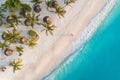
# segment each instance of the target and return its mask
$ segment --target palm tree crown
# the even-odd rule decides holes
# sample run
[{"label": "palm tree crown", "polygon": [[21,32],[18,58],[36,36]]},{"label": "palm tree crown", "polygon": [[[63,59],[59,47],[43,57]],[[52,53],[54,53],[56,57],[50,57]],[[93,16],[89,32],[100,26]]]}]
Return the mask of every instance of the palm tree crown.
[{"label": "palm tree crown", "polygon": [[13,66],[13,72],[17,71],[15,70],[20,70],[22,68],[20,67],[24,65],[21,64],[22,60],[20,59],[19,58],[16,62],[15,60],[9,64],[12,66]]},{"label": "palm tree crown", "polygon": [[34,0],[30,1],[36,4],[33,5],[38,5],[44,1],[42,0]]},{"label": "palm tree crown", "polygon": [[8,0],[5,2],[6,3],[2,5],[4,9],[7,9],[11,12],[15,12],[16,10],[20,10],[22,6],[21,5],[21,1],[19,0]]},{"label": "palm tree crown", "polygon": [[64,10],[64,7],[57,7],[55,8],[57,15],[58,13],[58,15],[60,19],[62,15],[63,18],[66,12],[66,10]]},{"label": "palm tree crown", "polygon": [[20,57],[23,53],[23,47],[19,46],[16,46],[16,50],[19,54]]},{"label": "palm tree crown", "polygon": [[11,33],[9,30],[5,32],[2,34],[3,39],[7,42],[11,44],[11,43],[15,43],[19,42],[21,35],[22,31],[16,32],[16,30],[13,30]]},{"label": "palm tree crown", "polygon": [[29,13],[30,13],[32,9],[30,5],[26,4],[22,4],[22,8],[20,9],[20,13],[23,17],[27,17]]},{"label": "palm tree crown", "polygon": [[50,8],[54,8],[58,6],[59,6],[58,1],[54,0],[45,0],[45,2],[47,6],[47,8],[50,7]]},{"label": "palm tree crown", "polygon": [[66,0],[66,5],[70,5],[71,3],[75,3],[76,0]]},{"label": "palm tree crown", "polygon": [[39,37],[38,33],[34,30],[32,28],[28,33],[30,37],[30,39],[33,39],[34,41],[38,41]]},{"label": "palm tree crown", "polygon": [[48,37],[49,32],[52,36],[53,34],[53,32],[56,28],[56,26],[52,24],[48,25],[50,24],[44,23],[42,24],[44,28],[42,31],[46,30],[45,31],[45,32]]},{"label": "palm tree crown", "polygon": [[22,23],[22,17],[20,16],[15,15],[17,14],[12,15],[14,14],[11,15],[7,17],[7,21],[8,23],[18,25],[20,23]]},{"label": "palm tree crown", "polygon": [[40,15],[35,15],[35,13],[32,13],[31,15],[26,18],[25,23],[26,26],[32,26],[32,28],[33,28],[35,24],[40,25],[39,18]]}]

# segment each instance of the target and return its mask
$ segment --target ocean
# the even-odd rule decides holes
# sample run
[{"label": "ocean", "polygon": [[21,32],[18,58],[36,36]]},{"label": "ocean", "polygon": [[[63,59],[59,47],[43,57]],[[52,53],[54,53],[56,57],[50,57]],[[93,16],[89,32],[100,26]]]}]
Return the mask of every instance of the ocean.
[{"label": "ocean", "polygon": [[120,80],[120,0],[117,0],[117,1],[113,8],[112,9],[105,18],[99,26],[99,27],[94,34],[90,39],[90,40],[86,42],[86,43],[82,49],[83,50],[80,50],[76,51],[75,55],[68,63],[67,61],[59,67],[59,71],[55,73],[54,74],[53,72],[54,76],[48,78],[47,80]]}]

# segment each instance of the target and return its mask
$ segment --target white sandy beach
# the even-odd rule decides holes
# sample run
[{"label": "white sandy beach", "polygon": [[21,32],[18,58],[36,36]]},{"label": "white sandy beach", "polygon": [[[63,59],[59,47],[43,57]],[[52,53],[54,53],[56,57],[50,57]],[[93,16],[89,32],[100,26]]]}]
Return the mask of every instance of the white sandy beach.
[{"label": "white sandy beach", "polygon": [[[77,0],[75,4],[73,4],[70,8],[69,6],[65,9],[68,11],[64,18],[59,19],[55,14],[48,13],[46,14],[42,14],[40,15],[44,17],[44,16],[49,14],[53,19],[54,22],[57,27],[53,36],[44,37],[45,35],[44,33],[40,33],[41,37],[41,38],[38,45],[33,49],[30,50],[30,49],[26,47],[25,50],[23,57],[22,55],[23,63],[23,68],[19,71],[15,73],[13,73],[11,68],[7,68],[9,69],[5,72],[0,72],[0,80],[40,80],[45,76],[48,74],[57,66],[65,59],[65,57],[69,55],[72,49],[68,47],[73,46],[73,42],[75,41],[78,36],[85,28],[93,18],[93,17],[97,15],[98,13],[104,6],[107,1],[108,0]],[[47,12],[43,10],[43,13]],[[39,31],[38,28],[37,31]]]}]

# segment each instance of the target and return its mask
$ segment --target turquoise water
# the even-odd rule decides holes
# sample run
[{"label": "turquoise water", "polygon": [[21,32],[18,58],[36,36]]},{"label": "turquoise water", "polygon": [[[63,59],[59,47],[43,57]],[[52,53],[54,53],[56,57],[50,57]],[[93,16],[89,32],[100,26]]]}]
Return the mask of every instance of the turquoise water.
[{"label": "turquoise water", "polygon": [[87,42],[82,51],[79,51],[79,54],[76,55],[76,57],[74,57],[74,59],[67,64],[61,67],[59,72],[55,74],[54,80],[120,80],[120,1],[118,0],[117,3],[102,23],[97,31],[89,41]]}]

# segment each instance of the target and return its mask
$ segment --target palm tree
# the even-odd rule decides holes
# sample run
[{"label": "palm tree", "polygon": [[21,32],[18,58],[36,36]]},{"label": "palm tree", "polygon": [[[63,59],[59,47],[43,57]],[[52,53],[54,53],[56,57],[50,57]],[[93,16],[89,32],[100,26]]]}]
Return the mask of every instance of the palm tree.
[{"label": "palm tree", "polygon": [[22,60],[20,59],[19,58],[16,62],[15,60],[10,63],[11,66],[13,66],[13,72],[17,71],[15,70],[20,70],[22,68],[20,67],[24,65],[21,64]]},{"label": "palm tree", "polygon": [[49,11],[49,8],[52,8],[52,4],[53,0],[45,0],[45,2],[47,6],[47,10]]},{"label": "palm tree", "polygon": [[38,41],[39,37],[38,33],[34,30],[32,28],[28,33],[30,37],[30,39],[33,39],[34,41]]},{"label": "palm tree", "polygon": [[44,1],[42,0],[32,0],[31,2],[35,4],[33,5],[38,5],[42,3]]},{"label": "palm tree", "polygon": [[43,22],[45,22],[40,24],[45,28],[41,31],[45,31],[47,36],[48,36],[48,34],[49,32],[52,36],[53,34],[54,29],[55,31],[56,26],[52,24],[52,21],[50,17],[49,16],[45,16],[43,19]]},{"label": "palm tree", "polygon": [[46,15],[43,19],[43,23],[44,22],[47,24],[52,24],[52,22],[51,17],[47,16]]},{"label": "palm tree", "polygon": [[5,53],[6,56],[11,56],[13,52],[13,50],[12,49],[6,48],[4,53]]},{"label": "palm tree", "polygon": [[0,47],[3,51],[5,49],[3,48],[8,48],[9,47],[6,42],[0,42]]},{"label": "palm tree", "polygon": [[56,11],[54,12],[57,13],[59,17],[60,19],[62,15],[63,18],[66,12],[66,10],[64,10],[64,7],[59,7],[61,6],[55,8]]},{"label": "palm tree", "polygon": [[58,1],[54,0],[45,0],[45,2],[47,6],[47,10],[49,10],[49,8],[54,8],[59,6]]},{"label": "palm tree", "polygon": [[66,0],[65,4],[68,5],[72,4],[70,3],[75,3],[76,0]]},{"label": "palm tree", "polygon": [[22,4],[22,8],[20,10],[20,14],[24,17],[25,17],[29,16],[32,9],[30,5],[26,4]]},{"label": "palm tree", "polygon": [[39,17],[41,15],[37,15],[36,17],[35,13],[32,13],[31,15],[26,18],[25,22],[24,22],[26,26],[32,26],[32,28],[33,28],[35,24],[40,25],[40,24],[39,20],[40,22]]},{"label": "palm tree", "polygon": [[11,33],[9,30],[3,33],[2,36],[3,39],[10,44],[12,43],[16,43],[19,42],[21,35],[22,31],[17,32],[14,28],[14,31],[13,29]]},{"label": "palm tree", "polygon": [[8,23],[18,25],[20,23],[22,23],[22,17],[20,16],[15,15],[17,14],[13,14],[9,16],[8,16],[6,20]]},{"label": "palm tree", "polygon": [[43,19],[43,22],[45,22],[40,24],[45,28],[41,31],[44,31],[45,30],[47,36],[48,36],[49,32],[52,36],[53,34],[54,29],[55,31],[56,26],[52,24],[52,21],[50,17],[49,16],[45,16]]},{"label": "palm tree", "polygon": [[23,53],[23,47],[19,46],[16,46],[16,50],[19,54],[20,57]]},{"label": "palm tree", "polygon": [[55,12],[55,8],[59,6],[58,1],[54,0],[45,0],[45,2],[47,6],[47,10],[51,12]]},{"label": "palm tree", "polygon": [[28,45],[30,48],[34,48],[37,44],[37,41],[33,39],[30,39]]},{"label": "palm tree", "polygon": [[53,0],[52,4],[51,4],[53,8],[60,6],[59,5],[58,1],[54,0]]},{"label": "palm tree", "polygon": [[8,32],[3,32],[2,35],[2,39],[5,40],[9,38],[10,36]]},{"label": "palm tree", "polygon": [[11,12],[13,12],[14,13],[17,9],[17,11],[21,9],[22,5],[21,7],[21,1],[19,0],[6,0],[6,2],[2,5],[3,9],[7,9]]},{"label": "palm tree", "polygon": [[[66,12],[64,9],[65,5],[64,7],[60,7],[57,1],[55,0],[45,0],[46,6],[47,4],[47,9],[48,11],[57,13],[60,19],[61,15],[63,18]],[[56,10],[54,11],[55,10],[50,10],[50,8],[54,8]]]},{"label": "palm tree", "polygon": [[52,36],[53,34],[54,29],[55,31],[56,26],[52,24],[48,25],[50,24],[44,23],[42,24],[45,29],[41,30],[44,31],[45,30],[47,37],[49,32]]}]

